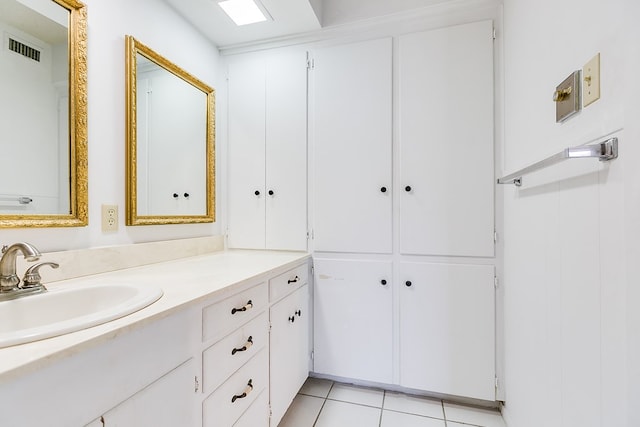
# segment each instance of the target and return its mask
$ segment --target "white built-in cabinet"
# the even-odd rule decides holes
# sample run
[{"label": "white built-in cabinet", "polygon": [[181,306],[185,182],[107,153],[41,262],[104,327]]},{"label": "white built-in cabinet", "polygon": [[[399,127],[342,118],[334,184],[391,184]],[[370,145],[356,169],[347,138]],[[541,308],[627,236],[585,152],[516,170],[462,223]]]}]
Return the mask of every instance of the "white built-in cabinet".
[{"label": "white built-in cabinet", "polygon": [[312,152],[314,177],[312,184],[313,227],[314,249],[318,251],[372,253],[391,253],[392,246],[392,38],[385,38],[313,50],[313,67],[311,75],[310,112],[312,119]]},{"label": "white built-in cabinet", "polygon": [[229,93],[228,116],[228,245],[233,248],[299,250],[307,250],[307,55],[305,51],[285,50],[263,55],[246,55],[230,60],[228,67],[228,87]]},{"label": "white built-in cabinet", "polygon": [[381,384],[392,384],[408,389],[491,401],[495,400],[495,362],[494,153],[493,25],[490,20],[400,36],[319,48],[311,52],[314,64],[310,77],[312,167],[311,198],[315,276],[314,281],[314,372],[322,375]]}]

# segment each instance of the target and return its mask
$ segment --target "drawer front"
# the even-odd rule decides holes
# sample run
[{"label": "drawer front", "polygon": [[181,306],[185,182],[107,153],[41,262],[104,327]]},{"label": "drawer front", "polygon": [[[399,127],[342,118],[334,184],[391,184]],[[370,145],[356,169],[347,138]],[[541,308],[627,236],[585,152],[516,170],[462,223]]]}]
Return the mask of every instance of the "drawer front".
[{"label": "drawer front", "polygon": [[[203,425],[209,427],[225,427],[232,426],[251,405],[261,393],[267,391],[268,379],[268,351],[264,348],[252,359],[224,383],[210,396],[203,403]],[[250,380],[252,388],[247,387]]]},{"label": "drawer front", "polygon": [[265,347],[268,340],[268,316],[266,310],[263,313],[207,349],[203,353],[203,393],[208,394],[214,390],[221,384],[234,372]]},{"label": "drawer front", "polygon": [[224,300],[211,305],[203,309],[203,341],[217,340],[246,323],[262,311],[267,306],[268,302],[267,287],[265,282]]},{"label": "drawer front", "polygon": [[273,302],[297,289],[308,282],[308,264],[306,263],[273,278],[269,281],[270,295],[270,301]]},{"label": "drawer front", "polygon": [[268,393],[265,389],[249,408],[233,426],[234,427],[267,427],[269,424],[269,408]]}]

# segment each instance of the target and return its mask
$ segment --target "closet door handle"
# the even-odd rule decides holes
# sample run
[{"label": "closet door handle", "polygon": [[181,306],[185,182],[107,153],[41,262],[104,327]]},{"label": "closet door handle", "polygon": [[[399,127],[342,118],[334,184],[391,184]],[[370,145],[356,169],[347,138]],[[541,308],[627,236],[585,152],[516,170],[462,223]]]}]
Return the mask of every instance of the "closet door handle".
[{"label": "closet door handle", "polygon": [[301,317],[301,311],[300,309],[296,311],[295,312],[294,314],[300,317]]},{"label": "closet door handle", "polygon": [[387,188],[384,186],[380,188],[380,190],[382,193],[386,193],[387,192]]},{"label": "closet door handle", "polygon": [[233,404],[237,399],[241,399],[247,397],[248,394],[253,390],[252,379],[249,379],[249,380],[242,394],[238,395],[234,395],[231,400]]},{"label": "closet door handle", "polygon": [[410,186],[406,186],[405,189],[406,192],[410,192],[412,191],[412,187]]},{"label": "closet door handle", "polygon": [[186,193],[183,194],[185,198],[189,198],[190,194],[189,196],[189,193],[184,192]]},{"label": "closet door handle", "polygon": [[176,193],[173,193],[173,198],[177,198],[180,196]]},{"label": "closet door handle", "polygon": [[383,286],[387,285],[387,281],[386,279],[382,279],[380,282],[382,286],[383,284]]},{"label": "closet door handle", "polygon": [[234,308],[230,311],[232,315],[238,312],[244,312],[252,308],[253,306],[252,302],[250,299],[243,307],[239,308]]},{"label": "closet door handle", "polygon": [[271,197],[272,196],[274,195],[274,191],[273,190],[269,190],[268,193]]},{"label": "closet door handle", "polygon": [[412,286],[412,282],[410,281],[406,281],[405,284],[407,287],[411,287]]},{"label": "closet door handle", "polygon": [[261,195],[260,194],[260,191],[258,190],[257,190],[253,193],[257,196]]},{"label": "closet door handle", "polygon": [[249,336],[245,345],[239,348],[233,348],[231,354],[234,355],[238,352],[242,352],[248,350],[253,344],[252,336]]},{"label": "closet door handle", "polygon": [[295,317],[293,316],[289,316],[291,317],[288,317],[289,322],[294,323],[295,321]]}]

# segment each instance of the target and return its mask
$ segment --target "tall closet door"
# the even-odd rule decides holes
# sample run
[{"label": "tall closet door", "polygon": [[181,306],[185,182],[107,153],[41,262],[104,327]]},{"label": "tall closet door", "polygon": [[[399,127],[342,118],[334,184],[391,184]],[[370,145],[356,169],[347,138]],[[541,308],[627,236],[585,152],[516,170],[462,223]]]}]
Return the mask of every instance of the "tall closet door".
[{"label": "tall closet door", "polygon": [[373,253],[388,253],[392,252],[391,223],[392,201],[391,193],[392,137],[392,39],[387,38],[325,48],[313,52],[314,68],[312,72],[313,87],[312,96],[313,191],[314,247],[318,251]]},{"label": "tall closet door", "polygon": [[401,181],[400,185],[400,252],[406,254],[469,256],[490,257],[494,255],[494,201],[493,90],[493,33],[491,20],[425,32],[399,36],[399,113]]},{"label": "tall closet door", "polygon": [[247,60],[229,64],[229,79],[228,83],[229,95],[228,127],[229,172],[228,220],[229,234],[229,246],[239,248],[265,248],[265,178],[265,66],[263,60]]},{"label": "tall closet door", "polygon": [[266,60],[266,222],[266,247],[270,249],[293,250],[307,250],[307,79],[307,51],[283,51],[270,54]]}]

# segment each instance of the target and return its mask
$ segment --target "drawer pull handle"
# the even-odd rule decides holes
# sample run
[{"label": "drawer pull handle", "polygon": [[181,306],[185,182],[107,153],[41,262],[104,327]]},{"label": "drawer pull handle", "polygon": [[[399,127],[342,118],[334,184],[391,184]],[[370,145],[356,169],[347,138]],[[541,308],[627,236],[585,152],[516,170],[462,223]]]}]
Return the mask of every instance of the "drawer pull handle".
[{"label": "drawer pull handle", "polygon": [[291,323],[295,322],[295,318],[294,316],[290,316],[288,319]]},{"label": "drawer pull handle", "polygon": [[301,315],[301,310],[298,310],[293,313],[300,317]]},{"label": "drawer pull handle", "polygon": [[242,394],[238,395],[234,395],[231,400],[233,404],[237,399],[241,399],[247,397],[248,394],[253,390],[252,379],[250,379],[247,384],[247,385]]},{"label": "drawer pull handle", "polygon": [[252,308],[253,306],[252,302],[250,299],[243,307],[239,308],[234,308],[230,311],[232,315],[236,313],[237,312],[244,312]]},{"label": "drawer pull handle", "polygon": [[289,284],[294,283],[296,283],[301,279],[296,275],[294,279],[289,279],[287,283]]},{"label": "drawer pull handle", "polygon": [[249,336],[246,343],[243,347],[237,348],[233,348],[231,354],[234,355],[238,352],[242,352],[248,350],[253,344],[252,336]]}]

